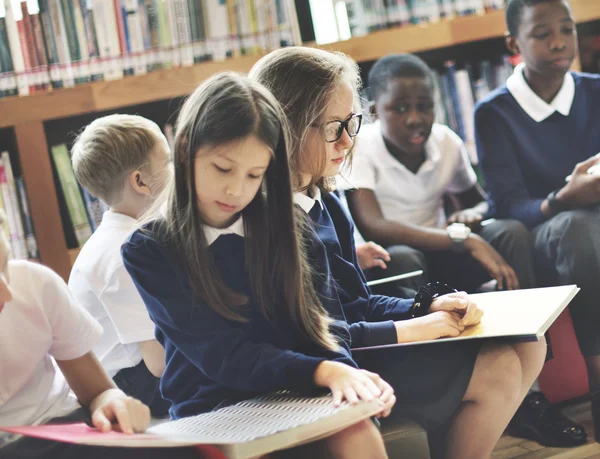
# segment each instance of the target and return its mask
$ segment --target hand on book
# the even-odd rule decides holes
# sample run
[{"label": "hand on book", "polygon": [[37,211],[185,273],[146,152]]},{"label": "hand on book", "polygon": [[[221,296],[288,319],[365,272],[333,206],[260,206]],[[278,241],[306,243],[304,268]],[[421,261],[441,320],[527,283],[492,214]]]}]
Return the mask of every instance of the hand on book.
[{"label": "hand on book", "polygon": [[314,381],[319,386],[328,388],[332,391],[334,405],[339,406],[342,401],[345,400],[352,404],[356,404],[360,400],[369,401],[377,399],[381,402],[382,410],[377,417],[387,417],[396,401],[393,388],[378,375],[369,371],[356,369],[348,365],[337,362],[329,361],[325,361],[318,365],[314,375]]},{"label": "hand on book", "polygon": [[145,432],[150,422],[150,411],[148,407],[138,400],[126,395],[118,389],[109,389],[97,396],[90,405],[92,424],[99,430],[103,432],[108,432],[112,430],[116,427],[122,432],[128,434]]},{"label": "hand on book", "polygon": [[440,338],[457,337],[465,328],[462,322],[463,317],[459,313],[442,310],[440,310],[424,316],[408,320],[400,321],[395,322],[398,340],[398,343],[403,343],[435,340]]},{"label": "hand on book", "polygon": [[483,313],[474,302],[470,301],[468,294],[465,292],[457,292],[441,296],[434,299],[429,309],[430,313],[441,311],[446,311],[455,314],[459,318],[458,323],[465,327],[471,326],[480,323]]}]

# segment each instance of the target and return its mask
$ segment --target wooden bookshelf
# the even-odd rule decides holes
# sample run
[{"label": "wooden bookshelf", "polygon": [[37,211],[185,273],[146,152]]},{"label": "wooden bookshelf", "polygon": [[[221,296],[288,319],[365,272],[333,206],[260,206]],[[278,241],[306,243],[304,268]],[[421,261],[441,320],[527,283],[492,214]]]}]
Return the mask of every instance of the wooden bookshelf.
[{"label": "wooden bookshelf", "polygon": [[[66,244],[52,172],[48,144],[44,130],[44,122],[57,119],[75,116],[184,96],[191,92],[198,83],[217,72],[227,70],[247,72],[261,56],[255,55],[234,58],[224,61],[203,63],[188,67],[153,72],[142,76],[132,76],[117,80],[99,82],[22,97],[0,99],[0,128],[10,127],[14,128],[42,262],[58,272],[66,280],[80,249],[68,250]],[[505,31],[504,11],[496,11],[484,15],[462,17],[427,25],[414,25],[379,31],[365,36],[323,46],[324,49],[342,51],[359,62],[375,60],[390,53],[407,52],[420,52],[489,39],[502,37]],[[600,20],[600,0],[571,0],[575,18],[578,23]],[[307,46],[316,46],[313,42]]]}]

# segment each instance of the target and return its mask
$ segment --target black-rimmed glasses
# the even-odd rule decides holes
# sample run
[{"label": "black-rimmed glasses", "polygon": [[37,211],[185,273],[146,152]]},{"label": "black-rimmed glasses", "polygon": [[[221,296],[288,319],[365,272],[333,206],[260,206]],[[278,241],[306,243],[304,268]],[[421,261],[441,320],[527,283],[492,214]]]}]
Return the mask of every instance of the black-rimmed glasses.
[{"label": "black-rimmed glasses", "polygon": [[345,128],[345,130],[351,138],[355,137],[358,133],[360,129],[362,121],[362,114],[351,114],[345,121],[336,120],[327,122],[322,125],[322,131],[325,142],[332,143],[338,141],[341,137]]}]

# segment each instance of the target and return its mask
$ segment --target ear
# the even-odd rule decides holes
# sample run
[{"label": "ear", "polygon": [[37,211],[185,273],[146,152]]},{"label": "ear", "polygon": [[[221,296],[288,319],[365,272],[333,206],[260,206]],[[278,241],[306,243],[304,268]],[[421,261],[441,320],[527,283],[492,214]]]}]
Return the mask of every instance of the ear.
[{"label": "ear", "polygon": [[506,32],[505,35],[505,43],[507,48],[511,53],[516,54],[520,54],[520,51],[517,42],[516,38],[508,32]]},{"label": "ear", "polygon": [[145,183],[143,175],[140,170],[135,170],[129,175],[128,180],[130,185],[136,193],[142,194],[147,196],[151,194],[150,187]]}]

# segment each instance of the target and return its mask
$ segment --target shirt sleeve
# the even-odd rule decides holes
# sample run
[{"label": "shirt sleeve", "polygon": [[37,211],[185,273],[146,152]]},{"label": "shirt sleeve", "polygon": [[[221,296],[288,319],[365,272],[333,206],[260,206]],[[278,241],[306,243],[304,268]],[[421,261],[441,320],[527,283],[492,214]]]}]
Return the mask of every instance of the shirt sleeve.
[{"label": "shirt sleeve", "polygon": [[30,271],[32,286],[41,285],[38,300],[43,307],[53,333],[53,342],[48,353],[58,360],[70,360],[81,357],[92,350],[99,340],[102,334],[102,327],[83,307],[76,302],[62,278],[46,267],[32,264]]},{"label": "shirt sleeve", "polygon": [[159,330],[188,361],[217,383],[235,390],[267,392],[284,388],[302,393],[311,393],[316,389],[313,380],[315,369],[325,358],[312,357],[289,350],[278,349],[268,343],[253,341],[238,323],[226,320],[201,300],[194,299],[181,271],[157,242],[147,238],[141,242],[134,242],[140,231],[121,249],[126,269],[130,274]]},{"label": "shirt sleeve", "polygon": [[353,152],[352,165],[341,172],[342,178],[338,183],[342,189],[346,190],[353,189],[367,189],[374,190],[377,184],[378,176],[375,165],[368,148],[368,142],[364,139],[359,139]]},{"label": "shirt sleeve", "polygon": [[154,331],[155,327],[149,315],[144,302],[124,265],[120,263],[110,278],[108,284],[100,294],[99,298],[116,330],[119,340],[123,344],[137,343],[155,339]]},{"label": "shirt sleeve", "polygon": [[490,196],[496,208],[497,216],[501,218],[513,218],[519,220],[531,229],[547,219],[540,210],[543,199],[535,199],[531,197],[525,185],[515,152],[516,148],[504,121],[491,108],[481,104],[475,111],[475,131],[478,154]]},{"label": "shirt sleeve", "polygon": [[449,184],[447,191],[454,194],[462,193],[472,188],[477,182],[477,177],[471,164],[464,142],[460,138],[449,129],[448,132],[449,137],[448,142],[456,152],[457,156],[455,164],[455,172],[453,178]]}]

